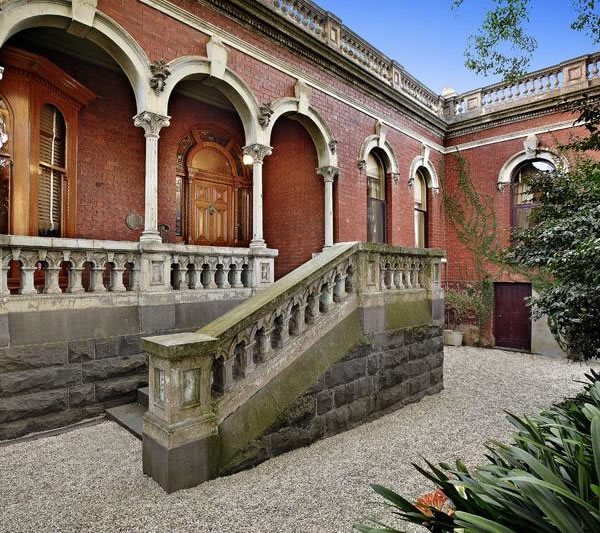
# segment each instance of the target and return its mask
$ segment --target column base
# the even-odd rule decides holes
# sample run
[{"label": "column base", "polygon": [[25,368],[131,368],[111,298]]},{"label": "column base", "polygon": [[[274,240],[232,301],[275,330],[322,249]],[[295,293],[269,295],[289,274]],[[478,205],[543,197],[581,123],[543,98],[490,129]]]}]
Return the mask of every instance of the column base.
[{"label": "column base", "polygon": [[162,243],[162,239],[160,235],[157,231],[144,231],[140,237],[140,242],[147,242]]},{"label": "column base", "polygon": [[249,247],[252,248],[266,248],[266,243],[264,239],[253,239],[250,243]]}]

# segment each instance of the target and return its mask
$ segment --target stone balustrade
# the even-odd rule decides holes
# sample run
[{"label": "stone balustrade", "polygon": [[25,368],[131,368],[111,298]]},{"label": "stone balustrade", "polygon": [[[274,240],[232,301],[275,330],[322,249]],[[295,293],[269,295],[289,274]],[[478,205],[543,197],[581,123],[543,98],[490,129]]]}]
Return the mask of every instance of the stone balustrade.
[{"label": "stone balustrade", "polygon": [[427,110],[439,116],[443,113],[440,97],[405,71],[399,64],[389,58],[341,23],[341,20],[331,13],[321,8],[310,0],[257,0],[262,4],[290,20],[309,34],[328,45],[348,59],[387,84],[417,102]]},{"label": "stone balustrade", "polygon": [[389,58],[341,23],[340,19],[309,0],[257,0],[263,5],[283,16],[360,67],[418,104],[424,109],[450,123],[454,123],[508,107],[523,106],[595,85],[600,77],[600,54],[579,57],[531,73],[517,80],[498,83],[458,95],[439,96],[407,72],[401,65]]},{"label": "stone balustrade", "polygon": [[326,39],[326,28],[327,14],[310,2],[305,2],[294,0],[266,0],[262,2],[276,10],[282,15],[290,18],[293,22],[318,38],[322,39]]},{"label": "stone balustrade", "polygon": [[[244,302],[194,333],[186,333],[142,339],[142,348],[149,353],[150,406],[144,420],[145,443],[154,450],[145,454],[145,472],[160,477],[156,460],[170,449],[190,445],[194,447],[202,440],[216,436],[219,423],[241,407],[245,400],[252,397],[282,369],[326,332],[325,324],[337,324],[361,305],[380,306],[403,300],[414,309],[425,304],[430,321],[433,314],[429,302],[440,301],[440,263],[443,251],[399,248],[367,243],[347,243],[332,246],[264,291]],[[193,473],[194,479],[210,477],[215,473],[202,470]],[[172,482],[156,478],[164,486]]]},{"label": "stone balustrade", "polygon": [[535,103],[545,99],[563,95],[595,85],[599,75],[599,68],[600,54],[575,58],[531,73],[523,77],[512,81],[501,82],[446,99],[445,102],[447,118],[451,121],[458,121],[505,108]]},{"label": "stone balustrade", "polygon": [[267,287],[273,282],[273,263],[276,251],[267,249],[253,250],[247,248],[207,247],[170,244],[145,244],[136,242],[15,236],[0,236],[1,261],[0,266],[0,294],[7,299],[49,295],[123,293],[178,291],[200,291]]}]

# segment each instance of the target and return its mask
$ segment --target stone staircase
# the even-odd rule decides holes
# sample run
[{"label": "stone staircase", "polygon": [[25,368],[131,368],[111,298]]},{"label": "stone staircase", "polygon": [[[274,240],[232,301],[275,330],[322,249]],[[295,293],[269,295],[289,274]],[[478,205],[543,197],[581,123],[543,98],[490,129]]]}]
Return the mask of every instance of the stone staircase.
[{"label": "stone staircase", "polygon": [[275,283],[195,332],[143,338],[140,344],[149,356],[148,393],[140,392],[137,403],[109,410],[108,415],[137,436],[143,435],[143,469],[168,492],[190,487],[209,479],[253,466],[271,457],[344,430],[395,407],[419,400],[425,395],[439,392],[443,386],[443,292],[440,286],[441,250],[401,248],[371,243],[345,243],[333,245]]},{"label": "stone staircase", "polygon": [[143,425],[143,417],[148,409],[149,403],[149,387],[137,388],[137,396],[135,402],[106,409],[105,414],[107,419],[115,422],[127,430],[138,439],[142,441]]}]

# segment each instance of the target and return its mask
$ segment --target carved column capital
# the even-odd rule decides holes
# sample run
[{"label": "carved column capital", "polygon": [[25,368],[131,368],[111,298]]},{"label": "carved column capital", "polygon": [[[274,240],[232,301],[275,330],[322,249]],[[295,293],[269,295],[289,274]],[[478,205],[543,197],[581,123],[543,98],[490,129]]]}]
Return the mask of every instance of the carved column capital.
[{"label": "carved column capital", "polygon": [[161,115],[147,111],[143,111],[133,117],[135,126],[144,128],[146,138],[147,137],[158,137],[161,129],[170,125],[170,117]]},{"label": "carved column capital", "polygon": [[251,156],[254,164],[262,164],[264,157],[272,154],[272,147],[256,143],[254,144],[248,145],[243,148],[244,154]]},{"label": "carved column capital", "polygon": [[323,177],[325,183],[329,182],[333,182],[335,178],[339,175],[339,168],[332,166],[319,167],[321,168],[316,169],[317,173]]}]

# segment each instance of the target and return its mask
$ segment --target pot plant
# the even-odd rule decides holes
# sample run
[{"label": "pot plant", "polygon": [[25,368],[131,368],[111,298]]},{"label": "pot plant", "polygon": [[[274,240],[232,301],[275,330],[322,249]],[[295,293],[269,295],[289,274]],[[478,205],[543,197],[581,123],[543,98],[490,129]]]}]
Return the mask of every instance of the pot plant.
[{"label": "pot plant", "polygon": [[447,329],[444,330],[444,344],[452,346],[458,346],[462,345],[464,332],[459,329],[461,325],[472,323],[473,319],[477,314],[478,305],[476,291],[465,289],[456,289],[448,288],[445,292],[446,314],[445,312]]}]

